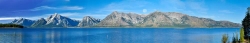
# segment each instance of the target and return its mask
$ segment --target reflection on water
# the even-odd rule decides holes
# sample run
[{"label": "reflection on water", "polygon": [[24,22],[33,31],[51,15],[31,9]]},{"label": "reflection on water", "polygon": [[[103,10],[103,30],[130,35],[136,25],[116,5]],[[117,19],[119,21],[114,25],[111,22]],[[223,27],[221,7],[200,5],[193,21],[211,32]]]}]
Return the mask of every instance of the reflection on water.
[{"label": "reflection on water", "polygon": [[221,41],[222,34],[229,34],[229,37],[232,37],[232,34],[240,31],[239,30],[238,28],[222,28],[206,29],[202,28],[204,29],[191,28],[183,29],[161,28],[143,28],[145,29],[127,28],[118,29],[110,28],[91,28],[87,29],[87,28],[82,29],[78,28],[72,28],[58,29],[60,28],[55,29],[51,29],[47,28],[43,29],[38,29],[32,28],[34,29],[1,29],[0,32],[0,43],[220,43]]},{"label": "reflection on water", "polygon": [[8,33],[0,33],[0,42],[3,43],[18,43],[22,42],[21,39],[22,39],[22,35],[23,34],[14,32],[10,32]]}]

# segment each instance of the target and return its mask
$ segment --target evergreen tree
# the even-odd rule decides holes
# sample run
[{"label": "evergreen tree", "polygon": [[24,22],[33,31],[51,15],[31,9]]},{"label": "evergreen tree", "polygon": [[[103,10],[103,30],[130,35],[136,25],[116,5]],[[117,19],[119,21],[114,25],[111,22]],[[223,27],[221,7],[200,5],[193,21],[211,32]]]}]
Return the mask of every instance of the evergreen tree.
[{"label": "evergreen tree", "polygon": [[244,29],[243,29],[245,34],[244,35],[245,37],[243,38],[249,38],[248,33],[249,35],[250,30],[249,32],[250,24],[250,13],[249,15],[250,11],[249,12],[250,8],[250,7],[246,9],[248,9],[248,12],[247,10],[246,15],[242,22],[242,25]]}]

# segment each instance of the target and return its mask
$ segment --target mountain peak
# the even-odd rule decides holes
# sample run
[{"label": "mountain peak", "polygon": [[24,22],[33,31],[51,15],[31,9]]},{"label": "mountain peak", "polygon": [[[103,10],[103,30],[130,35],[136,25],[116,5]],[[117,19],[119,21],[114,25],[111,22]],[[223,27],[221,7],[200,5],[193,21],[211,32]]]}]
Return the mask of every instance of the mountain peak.
[{"label": "mountain peak", "polygon": [[[47,26],[51,25],[57,26],[61,27],[60,26],[66,27],[71,26],[76,26],[79,22],[75,20],[73,20],[67,17],[59,15],[58,13],[54,13],[56,14],[49,16],[51,17],[48,17],[46,21],[48,22],[44,25]],[[52,27],[53,27],[54,26],[52,26]]]},{"label": "mountain peak", "polygon": [[58,19],[62,18],[60,17],[62,16],[57,13],[53,14],[55,15],[50,15],[47,19],[47,21],[57,18]]},{"label": "mountain peak", "polygon": [[180,16],[187,15],[182,13],[176,12],[168,12],[167,11],[168,15],[173,15]]},{"label": "mountain peak", "polygon": [[24,18],[20,18],[19,20],[24,20]]},{"label": "mountain peak", "polygon": [[58,15],[58,13],[53,14],[56,15]]},{"label": "mountain peak", "polygon": [[93,18],[90,16],[86,16],[83,18]]},{"label": "mountain peak", "polygon": [[114,11],[114,13],[118,13],[118,11]]},{"label": "mountain peak", "polygon": [[25,18],[19,18],[21,19],[16,19],[14,20],[21,21],[33,21]]},{"label": "mountain peak", "polygon": [[57,13],[56,13],[52,16],[55,17],[59,17],[62,16]]},{"label": "mountain peak", "polygon": [[82,19],[85,20],[99,20],[101,19],[97,19],[90,16],[86,16]]},{"label": "mountain peak", "polygon": [[156,10],[158,11],[154,11],[153,13],[161,13],[163,12]]},{"label": "mountain peak", "polygon": [[119,12],[118,11],[114,11],[114,12],[111,13],[113,14],[118,14]]},{"label": "mountain peak", "polygon": [[100,22],[100,19],[96,19],[90,16],[85,16],[82,21],[78,24],[78,26],[83,27],[88,26],[92,26]]},{"label": "mountain peak", "polygon": [[46,20],[44,18],[40,18],[40,20]]},{"label": "mountain peak", "polygon": [[110,14],[116,14],[114,15],[119,14],[123,14],[125,12],[121,12],[115,11]]},{"label": "mountain peak", "polygon": [[153,12],[160,12],[162,11],[156,10]]},{"label": "mountain peak", "polygon": [[17,19],[14,19],[14,21],[17,21]]}]

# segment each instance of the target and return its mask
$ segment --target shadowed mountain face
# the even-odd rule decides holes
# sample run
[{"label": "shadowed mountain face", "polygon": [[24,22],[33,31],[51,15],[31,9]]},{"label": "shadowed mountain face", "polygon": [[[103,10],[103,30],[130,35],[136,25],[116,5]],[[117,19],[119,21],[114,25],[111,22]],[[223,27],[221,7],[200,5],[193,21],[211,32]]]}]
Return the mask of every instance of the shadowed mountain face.
[{"label": "shadowed mountain face", "polygon": [[18,24],[28,27],[26,26],[31,26],[35,21],[27,19],[22,18],[20,19],[16,19],[10,23],[14,24]]},{"label": "shadowed mountain face", "polygon": [[44,25],[48,22],[43,18],[42,18],[38,20],[31,25],[31,27],[44,27]]},{"label": "shadowed mountain face", "polygon": [[217,21],[207,18],[201,18],[193,16],[190,16],[185,14],[174,12],[162,12],[156,11],[147,15],[141,15],[134,13],[126,13],[114,11],[104,19],[102,20],[93,18],[93,17],[88,16],[82,17],[84,18],[80,21],[71,19],[67,17],[63,16],[60,15],[56,13],[56,14],[50,16],[46,19],[42,18],[36,21],[34,21],[26,19],[15,20],[11,23],[17,24],[21,24],[26,26],[37,27],[238,27],[242,26],[240,24],[227,21]]},{"label": "shadowed mountain face", "polygon": [[174,12],[162,12],[156,11],[148,15],[140,15],[132,13],[128,13],[118,12],[116,11],[114,12],[109,15],[98,24],[97,26],[102,27],[238,27],[242,26],[240,24],[227,21],[217,21],[207,18],[201,18],[193,16],[189,16],[185,14]]}]

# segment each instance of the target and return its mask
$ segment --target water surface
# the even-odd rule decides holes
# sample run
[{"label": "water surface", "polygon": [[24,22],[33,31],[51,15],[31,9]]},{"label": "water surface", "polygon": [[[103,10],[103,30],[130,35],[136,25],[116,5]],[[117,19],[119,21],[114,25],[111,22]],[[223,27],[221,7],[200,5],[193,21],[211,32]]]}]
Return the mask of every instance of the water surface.
[{"label": "water surface", "polygon": [[182,29],[178,28],[26,28],[24,29],[0,29],[0,43],[221,43],[221,39],[223,34],[227,34],[229,35],[229,39],[230,41],[234,33],[239,32],[240,29],[238,28],[180,28]]}]

